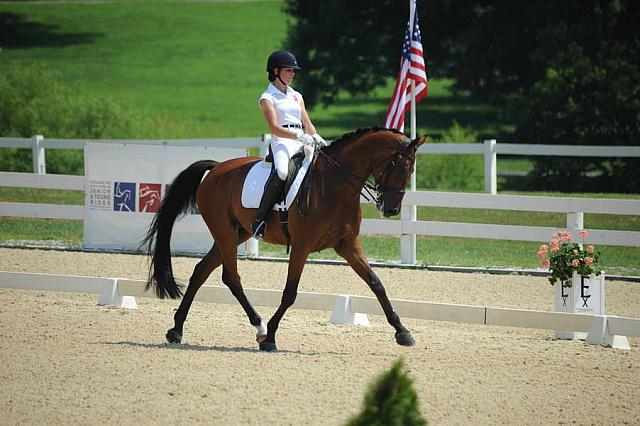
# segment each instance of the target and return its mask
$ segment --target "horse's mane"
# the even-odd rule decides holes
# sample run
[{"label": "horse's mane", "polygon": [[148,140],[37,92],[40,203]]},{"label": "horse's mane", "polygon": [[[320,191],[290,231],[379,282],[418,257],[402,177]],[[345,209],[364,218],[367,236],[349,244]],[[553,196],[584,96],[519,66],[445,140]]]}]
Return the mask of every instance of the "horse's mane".
[{"label": "horse's mane", "polygon": [[360,128],[352,132],[346,133],[339,138],[333,141],[327,149],[333,149],[331,148],[342,146],[352,141],[357,139],[366,133],[371,133],[381,131],[389,131],[396,134],[405,134],[395,129],[391,129],[383,127],[376,126],[368,128]]}]

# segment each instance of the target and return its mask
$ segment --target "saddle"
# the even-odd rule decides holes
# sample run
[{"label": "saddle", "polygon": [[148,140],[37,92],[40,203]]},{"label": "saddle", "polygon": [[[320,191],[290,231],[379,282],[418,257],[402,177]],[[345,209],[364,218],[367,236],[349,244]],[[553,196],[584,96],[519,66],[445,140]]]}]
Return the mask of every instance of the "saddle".
[{"label": "saddle", "polygon": [[[294,198],[297,203],[298,211],[301,216],[306,216],[309,210],[312,176],[315,163],[318,154],[316,149],[306,171],[301,183],[298,175],[305,164],[304,162],[305,158],[304,152],[297,152],[291,159],[288,166],[288,176],[274,208],[279,211],[281,227],[287,240],[287,254],[289,253],[290,247],[290,235],[288,229],[288,207],[294,200],[287,200],[287,195],[290,191],[293,185],[298,181],[297,193]],[[264,162],[271,165],[270,174],[276,173],[273,164],[273,157],[271,147],[269,147],[269,153],[265,158]]]}]

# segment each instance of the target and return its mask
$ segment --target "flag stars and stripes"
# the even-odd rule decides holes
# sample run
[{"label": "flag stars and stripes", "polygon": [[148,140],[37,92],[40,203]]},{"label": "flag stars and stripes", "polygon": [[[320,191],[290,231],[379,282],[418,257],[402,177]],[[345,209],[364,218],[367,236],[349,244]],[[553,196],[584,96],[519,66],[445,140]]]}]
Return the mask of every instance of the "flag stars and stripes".
[{"label": "flag stars and stripes", "polygon": [[427,82],[426,69],[424,60],[421,35],[418,20],[417,8],[416,8],[413,21],[413,29],[410,28],[410,22],[406,27],[401,58],[400,70],[398,76],[389,108],[386,117],[385,126],[403,131],[404,129],[404,117],[407,109],[411,102],[411,86],[412,80],[415,84],[415,89],[413,94],[417,102],[427,95]]}]

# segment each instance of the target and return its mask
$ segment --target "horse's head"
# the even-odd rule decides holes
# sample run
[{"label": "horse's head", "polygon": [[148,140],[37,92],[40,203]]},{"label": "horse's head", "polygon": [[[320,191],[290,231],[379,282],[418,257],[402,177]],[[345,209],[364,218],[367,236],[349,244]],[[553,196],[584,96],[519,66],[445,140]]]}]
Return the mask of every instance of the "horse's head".
[{"label": "horse's head", "polygon": [[399,214],[403,197],[405,193],[405,189],[414,170],[417,148],[425,142],[426,136],[421,136],[411,141],[398,139],[393,152],[384,154],[385,158],[377,163],[373,169],[373,175],[378,195],[376,199],[376,204],[379,211],[385,218]]}]

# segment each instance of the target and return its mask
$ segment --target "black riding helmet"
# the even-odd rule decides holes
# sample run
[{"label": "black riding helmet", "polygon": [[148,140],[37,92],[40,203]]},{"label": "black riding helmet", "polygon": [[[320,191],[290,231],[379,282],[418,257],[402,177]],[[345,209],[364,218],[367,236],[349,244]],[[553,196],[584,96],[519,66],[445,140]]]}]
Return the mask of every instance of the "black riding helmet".
[{"label": "black riding helmet", "polygon": [[274,68],[292,68],[296,70],[302,69],[298,65],[295,56],[290,52],[283,50],[277,50],[270,55],[267,62],[267,67],[266,71],[270,74],[268,75],[269,81],[274,82],[277,76],[274,72]]}]

